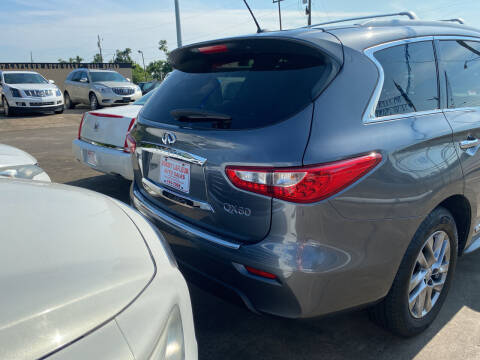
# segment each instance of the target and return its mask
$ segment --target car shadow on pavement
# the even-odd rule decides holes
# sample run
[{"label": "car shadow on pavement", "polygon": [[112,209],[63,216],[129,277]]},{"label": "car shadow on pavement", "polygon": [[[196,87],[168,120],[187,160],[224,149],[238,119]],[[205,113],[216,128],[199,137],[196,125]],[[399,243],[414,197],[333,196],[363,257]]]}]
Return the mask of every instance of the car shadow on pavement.
[{"label": "car shadow on pavement", "polygon": [[265,315],[256,315],[240,307],[226,303],[192,285],[190,286],[197,333],[200,359],[367,359],[460,359],[480,359],[480,252],[460,258],[450,293],[438,317],[431,327],[417,337],[407,339],[396,337],[373,323],[369,319],[367,310],[349,312],[316,319],[300,320],[283,319]]},{"label": "car shadow on pavement", "polygon": [[[189,284],[191,294],[199,352],[199,359],[212,360],[222,360],[277,359],[281,360],[350,359],[394,360],[407,359],[480,359],[480,252],[459,258],[455,276],[449,295],[438,317],[431,327],[417,337],[407,339],[396,337],[370,321],[366,310],[356,311],[321,318],[304,320],[293,320],[264,315],[257,315],[240,306],[228,303],[204,291],[192,284]],[[100,175],[68,182],[67,184],[94,190],[128,203],[130,182],[120,177],[109,175]]]},{"label": "car shadow on pavement", "polygon": [[101,175],[97,176],[88,177],[64,183],[68,185],[76,186],[99,192],[117,199],[126,203],[129,203],[129,192],[131,181],[127,180],[120,176],[112,175]]}]

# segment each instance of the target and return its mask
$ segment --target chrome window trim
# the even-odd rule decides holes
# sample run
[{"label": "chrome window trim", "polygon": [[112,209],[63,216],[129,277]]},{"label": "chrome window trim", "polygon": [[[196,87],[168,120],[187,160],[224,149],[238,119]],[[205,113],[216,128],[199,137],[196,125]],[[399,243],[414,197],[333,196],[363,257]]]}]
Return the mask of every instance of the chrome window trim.
[{"label": "chrome window trim", "polygon": [[408,43],[412,43],[425,41],[444,40],[453,40],[480,41],[480,37],[447,35],[433,36],[427,36],[408,38],[387,42],[364,49],[364,53],[376,66],[379,76],[375,89],[362,118],[364,124],[383,122],[433,114],[448,111],[446,112],[457,111],[477,111],[480,107],[476,108],[469,107],[452,109],[446,108],[435,109],[431,110],[392,115],[380,117],[375,117],[375,110],[380,97],[384,82],[384,72],[382,66],[374,56],[375,52],[391,47]]}]

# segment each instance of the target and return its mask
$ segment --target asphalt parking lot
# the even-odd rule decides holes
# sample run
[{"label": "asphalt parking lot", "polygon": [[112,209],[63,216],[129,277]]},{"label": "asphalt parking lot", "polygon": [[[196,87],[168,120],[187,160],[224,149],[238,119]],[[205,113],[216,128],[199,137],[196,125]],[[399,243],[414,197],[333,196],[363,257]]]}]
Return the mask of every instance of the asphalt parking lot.
[{"label": "asphalt parking lot", "polygon": [[[243,359],[420,359],[480,359],[480,252],[460,259],[452,288],[439,317],[425,333],[413,339],[396,338],[370,322],[366,311],[359,311],[306,321],[288,320],[254,314],[245,309],[225,302],[193,286],[191,291],[200,359]],[[77,135],[82,109],[75,109],[60,115],[40,115],[6,118],[0,113],[0,142],[18,147],[32,154],[55,182],[78,186],[100,192],[127,202],[130,183],[118,177],[100,174],[75,161],[71,149],[71,142]]]}]

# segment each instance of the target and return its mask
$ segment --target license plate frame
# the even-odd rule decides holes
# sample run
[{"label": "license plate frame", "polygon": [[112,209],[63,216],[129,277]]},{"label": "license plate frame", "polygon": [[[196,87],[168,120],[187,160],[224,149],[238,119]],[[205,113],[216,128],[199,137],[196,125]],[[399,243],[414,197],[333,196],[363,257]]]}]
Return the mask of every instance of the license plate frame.
[{"label": "license plate frame", "polygon": [[92,150],[86,150],[85,157],[85,161],[89,164],[93,166],[97,166],[98,164],[98,159],[96,155],[96,152]]},{"label": "license plate frame", "polygon": [[159,173],[159,183],[170,187],[182,193],[189,194],[190,190],[191,170],[191,164],[187,162],[183,161],[170,157],[165,156],[161,156],[160,160]]}]

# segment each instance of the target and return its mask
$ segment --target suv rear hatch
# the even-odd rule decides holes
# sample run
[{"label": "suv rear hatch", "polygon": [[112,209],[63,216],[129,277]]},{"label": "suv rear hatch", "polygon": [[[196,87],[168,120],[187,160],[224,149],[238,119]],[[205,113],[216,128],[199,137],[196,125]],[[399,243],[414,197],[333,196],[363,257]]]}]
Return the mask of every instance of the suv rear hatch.
[{"label": "suv rear hatch", "polygon": [[[260,36],[253,36],[194,45],[178,49],[171,54],[170,61],[176,69],[163,83],[143,109],[133,132],[136,143],[140,171],[135,171],[135,181],[139,189],[153,204],[191,224],[234,241],[243,242],[257,242],[267,235],[270,227],[272,204],[271,197],[241,190],[230,182],[225,173],[226,166],[301,166],[304,152],[308,141],[313,111],[313,101],[328,85],[339,71],[342,59],[314,43],[297,38]],[[341,45],[329,34],[318,32],[318,37],[332,48],[337,47],[341,54]]]}]

